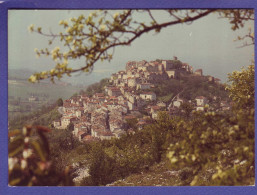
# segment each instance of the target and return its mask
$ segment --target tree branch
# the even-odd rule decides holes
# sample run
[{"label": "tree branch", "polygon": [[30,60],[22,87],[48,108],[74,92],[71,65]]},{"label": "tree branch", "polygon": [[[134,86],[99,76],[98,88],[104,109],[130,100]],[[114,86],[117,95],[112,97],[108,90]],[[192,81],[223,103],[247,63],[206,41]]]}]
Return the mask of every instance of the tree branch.
[{"label": "tree branch", "polygon": [[[168,10],[169,14],[173,17],[173,20],[162,23],[157,23],[150,10],[142,10],[142,12],[147,12],[152,21],[151,24],[146,24],[138,22],[132,19],[133,10],[126,10],[121,14],[112,16],[107,11],[103,12],[102,16],[109,14],[108,17],[112,17],[113,21],[106,20],[105,17],[101,18],[102,22],[99,22],[97,26],[90,15],[88,18],[81,17],[79,21],[73,20],[74,25],[70,27],[73,31],[63,34],[55,34],[51,33],[49,34],[41,32],[41,27],[38,33],[44,36],[52,37],[52,41],[57,37],[61,37],[61,41],[63,40],[69,49],[68,54],[64,55],[64,53],[59,53],[59,49],[55,54],[52,50],[52,57],[58,60],[79,58],[84,56],[86,59],[86,65],[80,68],[73,69],[68,67],[64,64],[57,63],[55,70],[51,72],[49,71],[43,75],[39,73],[34,74],[30,81],[36,81],[48,78],[52,80],[56,77],[61,78],[63,74],[68,74],[83,71],[88,71],[98,60],[111,60],[112,56],[108,52],[112,48],[112,55],[114,52],[114,47],[129,45],[138,38],[144,34],[154,30],[158,33],[162,29],[174,25],[183,23],[190,24],[194,21],[204,17],[212,13],[217,11],[217,9],[211,9],[209,10],[194,10],[182,12],[185,15],[180,17],[173,13],[179,10]],[[85,33],[82,29],[78,30],[78,25],[86,24],[89,32]],[[243,17],[236,17],[240,20],[248,20],[252,16],[250,13],[249,17],[246,17],[247,11]],[[230,13],[224,13],[227,19],[232,19]],[[42,54],[47,55],[47,52],[42,51],[37,54]],[[233,11],[232,14],[239,14],[242,12],[236,11],[238,12]],[[68,27],[67,21],[64,25],[65,28]],[[245,36],[252,39],[254,41],[254,37]],[[233,25],[237,25],[237,23],[233,21]],[[126,39],[125,35],[129,35]],[[141,9],[136,11],[141,12]],[[71,44],[74,48],[72,50]],[[238,26],[234,27],[238,29]],[[107,27],[107,29],[103,29]]]}]

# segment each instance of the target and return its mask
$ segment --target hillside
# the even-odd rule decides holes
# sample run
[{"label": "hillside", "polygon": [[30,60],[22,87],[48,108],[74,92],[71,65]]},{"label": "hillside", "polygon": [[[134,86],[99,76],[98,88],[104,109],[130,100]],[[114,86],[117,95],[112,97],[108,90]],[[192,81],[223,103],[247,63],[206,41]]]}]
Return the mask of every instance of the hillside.
[{"label": "hillside", "polygon": [[[199,75],[179,69],[162,71],[158,73],[148,73],[153,70],[149,64],[149,70],[143,73],[137,68],[128,66],[128,70],[116,73],[109,79],[104,79],[99,82],[88,87],[87,91],[82,91],[63,101],[58,101],[59,108],[55,105],[42,108],[39,112],[24,117],[9,124],[13,128],[20,128],[23,123],[48,126],[53,129],[48,135],[51,153],[49,158],[53,163],[53,168],[61,172],[66,166],[70,167],[71,178],[77,185],[86,186],[145,186],[210,185],[249,185],[254,183],[253,163],[254,159],[253,151],[254,145],[254,112],[253,107],[255,98],[248,94],[246,99],[232,103],[228,95],[237,97],[238,90],[232,91],[237,87],[227,88],[231,91],[225,91],[224,86],[209,76]],[[131,74],[131,69],[141,78],[129,77],[125,74]],[[168,73],[174,74],[179,73],[176,77],[168,77]],[[254,79],[251,66],[248,71],[252,71],[248,76]],[[242,178],[234,176],[242,173]],[[159,63],[151,63],[159,67]],[[253,90],[249,90],[250,95]],[[246,154],[246,150],[251,152]]]},{"label": "hillside", "polygon": [[57,106],[55,102],[54,104],[53,104],[46,106],[42,106],[39,110],[29,113],[25,114],[27,115],[22,115],[11,117],[9,117],[9,130],[22,129],[23,126],[28,125],[40,125],[48,127],[52,125],[50,124],[55,120],[60,118],[61,116],[57,109]]},{"label": "hillside", "polygon": [[206,97],[211,103],[215,96],[220,98],[224,100],[228,100],[227,92],[225,90],[224,86],[221,84],[217,84],[213,82],[209,82],[207,79],[198,77],[190,76],[186,76],[188,77],[182,77],[178,80],[179,79],[171,79],[159,82],[155,84],[156,86],[152,89],[147,91],[152,91],[156,93],[158,101],[159,100],[169,104],[175,95],[179,94],[179,97],[187,100],[191,100],[196,98],[198,96],[202,96]]},{"label": "hillside", "polygon": [[[87,177],[76,182],[80,185],[106,185],[117,180],[126,178],[130,181],[130,176],[141,177],[137,174],[148,169],[144,174],[157,175],[168,175],[163,172],[169,172],[170,168],[168,168],[169,163],[165,155],[171,141],[176,142],[180,139],[171,137],[174,126],[172,123],[176,123],[180,120],[175,117],[187,120],[189,116],[193,116],[193,110],[196,110],[198,105],[195,99],[199,96],[201,97],[205,96],[206,100],[203,106],[207,104],[213,109],[220,111],[219,107],[221,100],[226,101],[228,97],[223,85],[215,82],[202,75],[196,75],[179,68],[183,63],[176,61],[172,61],[177,69],[174,69],[161,72],[162,77],[150,77],[141,75],[141,79],[127,77],[123,76],[131,71],[129,66],[126,71],[122,71],[113,74],[111,78],[103,79],[98,83],[92,84],[84,91],[65,100],[63,106],[65,110],[55,128],[64,130],[55,130],[49,138],[53,148],[58,148],[58,152],[54,152],[54,160],[58,169],[68,166],[72,166],[78,164],[86,169]],[[165,124],[162,124],[158,115],[160,111],[164,111],[163,115]],[[174,180],[172,184],[166,181],[165,185],[179,185],[181,181]],[[150,95],[156,98],[150,99],[143,99],[142,94]],[[173,103],[180,100],[184,102],[180,108]],[[177,72],[176,78],[166,76],[171,72]],[[73,118],[75,122],[65,123],[66,118],[70,119]],[[134,76],[138,73],[137,69],[133,66]],[[148,65],[149,71],[155,71],[158,69],[151,69],[151,65]],[[143,79],[148,80],[145,84],[148,88],[143,88],[144,84]],[[161,185],[155,179],[156,185]],[[148,185],[146,180],[143,185]],[[105,176],[100,172],[106,172]],[[156,167],[162,168],[157,171]],[[115,170],[113,174],[110,170]],[[96,179],[100,177],[100,182]],[[149,185],[154,185],[150,181]],[[84,110],[81,112],[76,112],[80,110]],[[74,167],[74,171],[78,168]],[[151,111],[156,108],[157,110]]]},{"label": "hillside", "polygon": [[[189,175],[191,170],[187,169],[182,170],[178,171],[172,170],[168,168],[170,165],[168,161],[166,159],[157,164],[157,163],[151,166],[146,170],[142,170],[140,173],[132,174],[124,179],[118,180],[110,184],[105,185],[108,186],[184,186],[189,184],[185,181]],[[193,178],[188,178],[191,179]]]}]

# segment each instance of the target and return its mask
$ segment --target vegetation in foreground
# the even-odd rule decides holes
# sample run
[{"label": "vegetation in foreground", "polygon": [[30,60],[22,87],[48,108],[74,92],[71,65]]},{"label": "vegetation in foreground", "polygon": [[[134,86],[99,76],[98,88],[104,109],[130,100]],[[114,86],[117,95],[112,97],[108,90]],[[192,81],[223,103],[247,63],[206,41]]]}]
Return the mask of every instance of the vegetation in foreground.
[{"label": "vegetation in foreground", "polygon": [[[135,179],[134,185],[249,185],[253,185],[255,180],[254,149],[254,64],[240,72],[236,71],[229,76],[230,82],[227,88],[234,106],[230,113],[216,113],[209,111],[191,113],[190,117],[170,117],[164,112],[160,112],[157,121],[132,135],[125,136],[120,139],[82,144],[78,143],[67,136],[60,135],[54,142],[54,147],[48,146],[48,139],[44,134],[49,130],[39,126],[27,127],[23,129],[23,133],[19,130],[10,132],[9,155],[9,185],[72,185],[71,178],[72,170],[65,168],[65,164],[60,161],[64,153],[70,153],[70,160],[74,157],[82,156],[84,160],[78,159],[82,166],[87,166],[89,174],[79,185],[131,185],[121,181],[131,181],[131,178]],[[160,182],[167,173],[177,179]],[[139,176],[140,174],[154,178],[161,175],[158,181],[149,178],[149,182]],[[160,172],[157,170],[165,170]]]},{"label": "vegetation in foreground", "polygon": [[[132,135],[127,135],[121,139],[81,145],[68,138],[64,140],[62,134],[58,139],[52,138],[60,149],[49,147],[47,135],[50,129],[39,126],[28,126],[21,131],[12,131],[9,135],[9,185],[72,185],[70,169],[62,168],[65,163],[56,164],[63,153],[82,154],[87,161],[83,162],[88,165],[90,175],[79,185],[103,185],[125,178],[141,178],[136,176],[142,172],[147,174],[159,170],[165,167],[173,174],[178,175],[180,180],[174,182],[170,181],[169,185],[254,185],[254,65],[245,70],[230,75],[230,84],[227,88],[234,103],[232,113],[214,113],[207,110],[203,112],[190,113],[190,117],[183,118],[183,116],[171,118],[164,112],[160,113],[158,119],[155,123]],[[178,24],[192,22],[215,12],[230,21],[232,30],[242,28],[247,20],[253,21],[254,11],[250,10],[235,9],[231,10],[214,10],[164,10],[172,17],[168,23],[157,23],[150,10],[143,10],[152,19],[147,23],[135,21],[132,16],[141,10],[124,10],[120,13],[115,13],[111,19],[106,19],[107,11],[93,12],[88,18],[82,15],[77,18],[72,18],[70,22],[60,21],[67,33],[53,34],[43,32],[41,26],[35,29],[33,24],[29,27],[30,31],[37,32],[42,35],[50,36],[49,45],[53,43],[53,39],[57,34],[64,46],[69,48],[67,53],[56,46],[51,52],[48,48],[36,51],[38,56],[44,55],[52,57],[56,62],[54,69],[32,75],[29,80],[35,82],[47,78],[53,79],[60,78],[65,74],[69,75],[75,72],[89,72],[97,61],[112,60],[111,50],[119,45],[129,45],[143,34],[151,31],[160,32],[162,28]],[[69,61],[85,56],[86,65],[78,69],[68,66]],[[245,46],[254,44],[254,36],[250,28],[248,34],[237,39],[240,40],[250,39],[250,43],[246,42]],[[169,94],[163,94],[163,98],[169,100]],[[85,29],[89,30],[89,34],[80,33]],[[141,185],[153,185],[155,184],[146,182]],[[131,27],[133,22],[136,28]],[[69,47],[74,45],[74,50]],[[128,34],[132,35],[127,39]],[[99,22],[94,22],[96,18]]]}]

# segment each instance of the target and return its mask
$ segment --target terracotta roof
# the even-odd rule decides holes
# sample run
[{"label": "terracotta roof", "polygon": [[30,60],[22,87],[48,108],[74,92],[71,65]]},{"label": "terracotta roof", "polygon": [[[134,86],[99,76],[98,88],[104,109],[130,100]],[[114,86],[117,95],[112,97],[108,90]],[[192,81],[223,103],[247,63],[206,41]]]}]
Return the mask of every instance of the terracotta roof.
[{"label": "terracotta roof", "polygon": [[101,132],[100,131],[99,136],[114,136],[112,132]]},{"label": "terracotta roof", "polygon": [[75,120],[79,120],[79,118],[75,117],[73,117],[70,119],[74,121]]},{"label": "terracotta roof", "polygon": [[86,139],[94,138],[90,135],[87,135],[83,138]]},{"label": "terracotta roof", "polygon": [[95,96],[104,96],[104,94],[102,93],[96,93]]},{"label": "terracotta roof", "polygon": [[128,119],[132,119],[136,118],[136,117],[132,115],[128,115],[123,118]]},{"label": "terracotta roof", "polygon": [[207,98],[203,96],[199,96],[194,99],[205,99]]},{"label": "terracotta roof", "polygon": [[143,125],[148,124],[144,121],[140,121],[136,124],[139,125]]},{"label": "terracotta roof", "polygon": [[78,136],[82,135],[86,132],[83,131],[78,131]]},{"label": "terracotta roof", "polygon": [[80,120],[84,122],[87,121],[87,117],[83,116],[79,118]]},{"label": "terracotta roof", "polygon": [[92,141],[97,140],[97,139],[90,135],[86,135],[83,139],[83,141]]},{"label": "terracotta roof", "polygon": [[120,89],[118,88],[115,88],[111,89],[111,91],[120,91]]},{"label": "terracotta roof", "polygon": [[117,99],[117,97],[115,96],[109,96],[109,99]]},{"label": "terracotta roof", "polygon": [[154,110],[158,110],[162,108],[159,106],[152,106],[151,108]]}]

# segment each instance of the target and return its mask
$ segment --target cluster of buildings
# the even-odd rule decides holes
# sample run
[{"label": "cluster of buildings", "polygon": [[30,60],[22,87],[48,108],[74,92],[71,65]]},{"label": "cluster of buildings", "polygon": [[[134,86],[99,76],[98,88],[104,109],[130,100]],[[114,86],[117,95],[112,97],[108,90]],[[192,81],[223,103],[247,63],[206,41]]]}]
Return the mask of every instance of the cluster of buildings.
[{"label": "cluster of buildings", "polygon": [[[64,101],[63,106],[59,108],[59,111],[62,115],[61,119],[53,122],[54,127],[58,129],[67,129],[72,123],[73,129],[72,134],[81,141],[88,141],[109,139],[114,138],[118,138],[123,134],[127,133],[126,120],[135,118],[138,113],[143,110],[148,115],[138,120],[136,125],[139,129],[148,124],[151,123],[151,119],[156,119],[158,112],[164,110],[175,114],[174,110],[178,109],[185,100],[178,97],[173,98],[170,104],[158,101],[155,93],[151,89],[155,87],[155,83],[172,78],[176,79],[182,74],[190,74],[194,76],[203,76],[202,70],[200,69],[193,72],[193,68],[186,63],[181,63],[175,56],[173,60],[161,60],[148,62],[144,60],[139,62],[133,61],[127,62],[125,71],[120,71],[112,75],[109,81],[109,86],[106,86],[104,93],[96,93],[91,97],[84,95],[79,95],[71,98]],[[201,96],[195,99],[196,105],[196,110],[203,110],[208,101],[205,97]],[[208,76],[208,81],[217,82],[220,80],[213,78],[215,77]],[[133,134],[133,130],[130,130]]]},{"label": "cluster of buildings", "polygon": [[62,115],[61,119],[53,122],[54,127],[58,129],[67,129],[71,124],[73,129],[72,134],[76,137],[81,141],[90,141],[98,139],[102,140],[105,139],[110,139],[114,137],[120,138],[119,137],[126,132],[124,127],[125,121],[124,116],[128,113],[128,109],[126,105],[120,103],[116,96],[109,96],[102,93],[96,93],[93,97],[89,97],[85,95],[79,95],[71,98],[64,101],[63,107],[58,108]]},{"label": "cluster of buildings", "polygon": [[[189,73],[193,74],[193,68],[186,63],[183,63],[178,60],[177,57],[174,57],[174,60],[164,60],[152,61],[148,62],[144,60],[139,62],[135,61],[131,61],[127,62],[125,71],[120,71],[112,75],[110,81],[112,83],[116,86],[122,87],[126,87],[138,89],[150,89],[155,82],[165,80],[169,78],[178,78],[180,73]],[[202,73],[199,73],[200,70],[195,71],[202,75]]]}]

